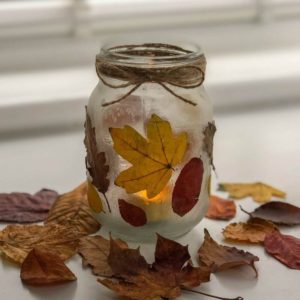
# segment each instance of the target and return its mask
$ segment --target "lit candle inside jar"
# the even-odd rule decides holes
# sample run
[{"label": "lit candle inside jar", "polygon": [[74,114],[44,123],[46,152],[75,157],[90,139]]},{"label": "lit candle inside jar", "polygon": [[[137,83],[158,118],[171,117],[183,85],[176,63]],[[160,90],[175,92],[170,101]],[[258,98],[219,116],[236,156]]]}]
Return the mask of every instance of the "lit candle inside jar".
[{"label": "lit candle inside jar", "polygon": [[133,202],[137,204],[140,207],[146,212],[148,221],[159,221],[165,219],[170,215],[172,210],[171,206],[171,202],[172,190],[171,185],[166,185],[165,187],[159,194],[152,198],[148,198],[146,190],[141,191],[134,194]]}]

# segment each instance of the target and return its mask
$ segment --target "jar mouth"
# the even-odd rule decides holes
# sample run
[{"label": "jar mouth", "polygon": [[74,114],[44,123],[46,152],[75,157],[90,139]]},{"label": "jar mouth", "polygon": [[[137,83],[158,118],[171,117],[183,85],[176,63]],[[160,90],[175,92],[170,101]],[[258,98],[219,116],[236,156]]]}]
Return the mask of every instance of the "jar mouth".
[{"label": "jar mouth", "polygon": [[103,59],[117,65],[137,65],[141,67],[161,67],[169,65],[182,65],[193,62],[204,56],[202,49],[197,44],[187,43],[179,45],[156,43],[145,43],[141,44],[129,44],[121,45],[107,44],[102,47],[100,53],[96,57],[96,59]]}]

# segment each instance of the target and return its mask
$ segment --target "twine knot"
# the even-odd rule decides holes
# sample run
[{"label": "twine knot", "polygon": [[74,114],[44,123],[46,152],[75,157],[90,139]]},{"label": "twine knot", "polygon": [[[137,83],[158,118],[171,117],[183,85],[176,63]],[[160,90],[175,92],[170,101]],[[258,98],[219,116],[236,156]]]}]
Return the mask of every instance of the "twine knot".
[{"label": "twine knot", "polygon": [[[144,64],[140,67],[132,65],[115,60],[112,62],[104,57],[97,56],[95,65],[97,74],[100,80],[107,86],[114,89],[132,87],[128,92],[117,99],[102,105],[107,106],[120,102],[145,83],[153,83],[158,84],[177,98],[191,105],[196,105],[196,103],[177,94],[168,85],[188,89],[195,88],[202,85],[205,78],[205,72],[206,60],[203,54],[193,59],[191,58],[186,60],[177,54],[191,54],[192,52],[179,47],[165,44],[145,44],[138,46],[132,45],[119,46],[107,49],[113,55],[132,55],[142,57],[167,57],[173,59],[174,63],[170,65],[162,66],[156,63],[147,65]],[[121,84],[113,84],[102,76],[123,81]]]}]

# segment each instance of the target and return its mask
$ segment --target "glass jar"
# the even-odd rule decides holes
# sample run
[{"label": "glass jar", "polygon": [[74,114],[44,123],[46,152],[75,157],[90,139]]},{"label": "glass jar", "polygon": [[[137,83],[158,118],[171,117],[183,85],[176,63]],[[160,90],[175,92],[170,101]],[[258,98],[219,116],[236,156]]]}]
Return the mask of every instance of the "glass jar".
[{"label": "glass jar", "polygon": [[204,216],[208,207],[210,175],[212,163],[212,150],[215,127],[213,120],[212,106],[203,86],[206,62],[203,52],[195,45],[184,47],[162,44],[143,44],[135,45],[105,46],[96,57],[96,70],[100,80],[91,95],[86,109],[85,140],[87,151],[86,161],[88,182],[88,200],[91,207],[100,223],[116,236],[126,240],[145,241],[154,239],[156,232],[168,238],[175,238],[189,232]]}]

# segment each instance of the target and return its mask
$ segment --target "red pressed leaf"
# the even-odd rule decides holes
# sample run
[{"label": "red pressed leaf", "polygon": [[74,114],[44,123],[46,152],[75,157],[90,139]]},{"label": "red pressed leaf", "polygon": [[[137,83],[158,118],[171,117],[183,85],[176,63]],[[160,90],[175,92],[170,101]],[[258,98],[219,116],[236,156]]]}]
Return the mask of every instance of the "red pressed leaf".
[{"label": "red pressed leaf", "polygon": [[236,214],[236,206],[233,200],[228,200],[215,196],[211,195],[210,197],[210,201],[208,210],[206,214],[206,218],[214,219],[227,220],[232,219]]},{"label": "red pressed leaf", "polygon": [[252,217],[259,218],[270,221],[276,224],[289,225],[295,225],[300,224],[300,208],[296,206],[290,204],[277,201],[273,201],[262,205],[254,210],[253,212],[249,213],[243,210],[243,211],[247,213]]},{"label": "red pressed leaf", "polygon": [[120,213],[123,219],[131,225],[136,227],[145,225],[147,222],[147,218],[145,213],[143,209],[134,205],[129,203],[122,199],[119,199],[118,204],[119,202],[119,207]]},{"label": "red pressed leaf", "polygon": [[31,223],[43,221],[47,216],[49,210],[58,196],[58,193],[55,191],[47,189],[43,189],[33,195],[26,193],[21,193],[17,192],[11,193],[0,193],[0,221],[3,222],[28,223]]},{"label": "red pressed leaf", "polygon": [[284,235],[279,232],[275,231],[266,235],[264,242],[264,246],[267,252],[281,262],[290,268],[300,270],[300,239],[289,235]]},{"label": "red pressed leaf", "polygon": [[203,171],[204,171],[202,159],[198,158],[192,158],[184,167],[181,171],[176,181],[175,186],[173,191],[172,202],[172,207],[174,212],[179,215],[183,216],[191,210],[195,206],[198,201],[199,194],[200,194],[203,176]]}]

